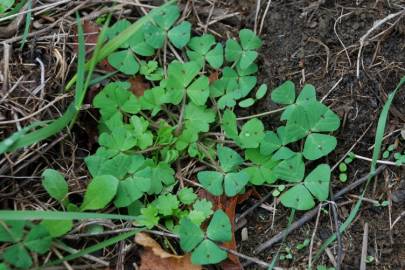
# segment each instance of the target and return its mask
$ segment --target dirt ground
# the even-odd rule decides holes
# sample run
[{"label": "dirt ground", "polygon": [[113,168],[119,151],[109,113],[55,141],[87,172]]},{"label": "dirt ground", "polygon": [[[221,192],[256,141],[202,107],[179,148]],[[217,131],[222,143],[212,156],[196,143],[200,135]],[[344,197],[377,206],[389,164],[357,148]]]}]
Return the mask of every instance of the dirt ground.
[{"label": "dirt ground", "polygon": [[[300,88],[306,83],[313,84],[317,90],[318,97],[326,97],[324,102],[342,117],[342,126],[338,133],[338,149],[329,157],[329,164],[334,165],[354,145],[354,153],[366,157],[371,157],[378,117],[389,93],[393,90],[405,72],[405,15],[398,16],[373,31],[367,38],[360,56],[359,79],[356,73],[360,39],[377,21],[405,9],[405,0],[273,0],[263,26],[262,37],[264,42],[259,59],[259,80],[268,84],[270,90],[286,80],[293,80]],[[365,223],[369,226],[367,255],[374,260],[367,265],[368,269],[405,269],[405,217],[401,219],[391,228],[390,224],[405,213],[405,169],[390,166],[373,180],[366,193],[366,199],[353,225],[342,236],[341,242],[342,256],[341,269],[359,269]],[[33,152],[40,155],[31,155],[29,150],[25,156],[7,156],[7,162],[0,163],[0,176],[12,175],[16,181],[0,185],[0,208],[6,209],[34,202],[33,208],[45,205],[49,210],[54,206],[47,201],[36,201],[42,190],[38,180],[40,173],[45,166],[60,168],[72,180],[69,187],[80,193],[86,185],[77,177],[86,174],[83,159],[92,149],[92,128],[83,124],[92,117],[86,114],[71,133],[62,134]],[[71,62],[73,52],[72,39],[64,39],[65,42],[41,40],[42,34],[29,43],[30,50],[14,52],[10,73],[14,82],[24,75],[23,80],[37,82],[41,72],[34,58],[38,57],[50,68],[44,76],[55,78],[47,82],[47,88],[53,91],[45,94],[51,96],[61,92],[72,73]],[[279,248],[280,243],[258,254],[253,251],[261,244],[287,227],[289,211],[277,204],[275,214],[259,207],[248,215],[241,227],[247,228],[248,239],[242,242],[240,229],[236,233],[239,252],[251,256],[256,256],[265,261],[270,261]],[[217,24],[215,29],[225,35],[231,35],[244,27],[253,28],[257,1],[224,0],[219,2],[219,8],[230,12],[241,12],[242,16],[231,17]],[[308,263],[309,249],[297,250],[296,245],[310,238],[316,228],[314,218],[288,236],[281,251],[284,255],[285,244],[291,248],[292,258],[280,261],[278,266],[293,269],[305,269]],[[385,133],[390,135],[384,140],[383,149],[396,142],[403,151],[405,144],[399,131],[405,128],[405,92],[401,91],[395,98]],[[333,174],[331,190],[335,193],[345,186],[368,173],[371,162],[357,159],[349,165],[348,181],[344,183],[339,182],[337,169]],[[321,243],[335,231],[331,208],[326,207],[321,213],[315,234],[313,251],[317,251]],[[363,185],[348,193],[337,202],[338,221],[342,223],[346,220]],[[31,86],[28,82],[14,92],[13,96],[25,100],[25,106],[34,111],[44,105],[29,97],[27,90]],[[241,110],[239,114],[246,115],[267,111],[275,108],[269,96],[250,110]],[[335,242],[329,249],[314,265],[332,265],[339,245]],[[56,114],[62,113],[69,101],[69,95],[52,111]],[[242,213],[256,202],[257,198],[252,198],[238,208],[238,213]],[[11,126],[0,129],[0,138],[4,138],[15,129]],[[14,119],[2,106],[0,110],[0,120]],[[277,125],[275,117],[265,117],[264,121],[270,128]],[[390,202],[389,206],[379,207],[373,205],[372,200]],[[56,115],[44,114],[36,120],[52,118]],[[295,219],[299,219],[305,213],[297,212]],[[262,0],[262,12],[268,2]],[[245,269],[263,269],[250,265]],[[31,180],[19,177],[31,175]],[[264,195],[268,190],[257,190]],[[74,30],[66,28],[67,34]],[[160,1],[148,1],[155,4]],[[64,59],[63,63],[57,59]]]}]

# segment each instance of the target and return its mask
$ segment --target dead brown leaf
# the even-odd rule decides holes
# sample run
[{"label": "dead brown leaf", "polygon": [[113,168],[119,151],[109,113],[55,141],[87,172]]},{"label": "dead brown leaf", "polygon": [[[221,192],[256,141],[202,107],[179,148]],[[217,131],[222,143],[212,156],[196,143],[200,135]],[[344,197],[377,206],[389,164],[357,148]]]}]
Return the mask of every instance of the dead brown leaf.
[{"label": "dead brown leaf", "polygon": [[138,97],[143,96],[145,91],[146,90],[150,88],[150,84],[144,80],[142,76],[136,75],[138,76],[131,77],[129,80],[129,81],[131,85],[131,89],[132,93],[136,95]]},{"label": "dead brown leaf", "polygon": [[147,234],[141,232],[136,235],[135,240],[136,243],[144,247],[144,249],[140,252],[140,256],[141,260],[139,270],[202,270],[201,266],[192,264],[190,254],[182,256],[175,255],[163,250],[159,244]]}]

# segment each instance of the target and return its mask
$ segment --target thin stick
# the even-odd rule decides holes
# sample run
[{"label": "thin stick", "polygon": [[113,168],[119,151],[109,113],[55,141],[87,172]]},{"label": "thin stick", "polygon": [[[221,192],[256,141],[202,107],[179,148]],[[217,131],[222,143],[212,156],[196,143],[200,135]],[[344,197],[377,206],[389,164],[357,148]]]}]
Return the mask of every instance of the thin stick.
[{"label": "thin stick", "polygon": [[256,10],[255,14],[254,27],[253,29],[256,34],[257,34],[258,16],[260,11],[261,1],[262,0],[257,0],[256,3]]},{"label": "thin stick", "polygon": [[235,223],[239,223],[237,222],[242,219],[247,215],[252,212],[252,211],[258,207],[263,203],[269,198],[272,196],[272,192],[269,192],[268,194],[263,197],[252,206],[249,208],[239,216],[235,219]]},{"label": "thin stick", "polygon": [[4,48],[3,54],[4,60],[4,75],[3,73],[4,79],[2,89],[4,93],[4,96],[6,93],[8,88],[8,84],[9,66],[10,52],[11,48],[9,44],[4,42],[3,44]]},{"label": "thin stick", "polygon": [[[395,162],[383,160],[378,160],[376,161],[378,164],[382,164],[394,166],[398,166]],[[373,159],[369,158],[355,154],[354,156],[359,159],[361,159],[367,161],[372,162],[372,160]]]},{"label": "thin stick", "polygon": [[366,260],[367,256],[368,240],[368,235],[369,227],[367,221],[364,225],[364,231],[362,245],[361,259],[360,266],[360,270],[366,270]]},{"label": "thin stick", "polygon": [[262,117],[276,113],[283,111],[287,108],[286,107],[282,107],[284,108],[281,108],[274,110],[261,113],[253,115],[252,115],[241,117],[236,118],[236,120],[240,121],[241,120],[245,120],[254,118],[258,117]]}]

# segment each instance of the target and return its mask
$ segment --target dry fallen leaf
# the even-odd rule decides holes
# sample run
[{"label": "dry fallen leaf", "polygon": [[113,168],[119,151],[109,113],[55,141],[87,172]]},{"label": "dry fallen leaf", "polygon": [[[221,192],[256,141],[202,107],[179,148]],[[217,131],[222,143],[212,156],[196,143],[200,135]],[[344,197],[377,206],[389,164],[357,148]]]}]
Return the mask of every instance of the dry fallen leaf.
[{"label": "dry fallen leaf", "polygon": [[136,235],[135,240],[136,243],[144,247],[144,249],[140,252],[140,256],[141,260],[139,270],[202,270],[201,266],[197,265],[193,265],[191,262],[191,258],[189,254],[182,256],[175,255],[163,250],[159,244],[147,234],[141,232]]},{"label": "dry fallen leaf", "polygon": [[132,93],[139,97],[143,96],[145,91],[146,90],[150,88],[150,84],[144,80],[142,76],[138,75],[135,76],[130,78],[129,81],[131,85],[131,89]]}]

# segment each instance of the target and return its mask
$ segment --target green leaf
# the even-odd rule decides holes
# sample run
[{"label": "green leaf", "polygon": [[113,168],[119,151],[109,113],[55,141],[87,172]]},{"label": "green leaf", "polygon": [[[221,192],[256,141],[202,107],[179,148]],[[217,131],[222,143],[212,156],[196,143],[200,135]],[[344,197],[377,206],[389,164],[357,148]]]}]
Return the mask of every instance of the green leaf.
[{"label": "green leaf", "polygon": [[115,207],[124,207],[128,206],[135,201],[143,196],[143,194],[149,191],[151,187],[151,182],[152,170],[149,168],[145,168],[136,172],[130,177],[125,180],[119,182],[117,190],[117,195],[114,201]]},{"label": "green leaf", "polygon": [[168,76],[169,80],[168,82],[168,86],[186,88],[193,80],[197,75],[199,72],[201,68],[199,64],[195,62],[193,62],[181,63],[177,61],[172,61],[168,66]]},{"label": "green leaf", "polygon": [[204,238],[204,234],[202,230],[196,225],[189,220],[188,218],[185,218],[180,221],[179,233],[180,239],[180,246],[185,252],[189,252],[195,248]]},{"label": "green leaf", "polygon": [[329,187],[331,171],[329,165],[325,164],[320,164],[305,178],[304,183],[305,187],[320,201],[324,201],[328,198],[329,192]]},{"label": "green leaf", "polygon": [[104,208],[113,198],[117,191],[119,180],[113,176],[109,175],[101,175],[103,176],[98,176],[93,179],[88,186],[84,196],[83,202],[80,208],[82,211],[89,210],[95,210]]},{"label": "green leaf", "polygon": [[141,215],[136,218],[137,222],[142,225],[147,227],[147,228],[151,229],[158,224],[159,221],[158,212],[157,208],[151,204],[150,204],[145,208],[143,208],[139,211],[141,211]]},{"label": "green leaf", "polygon": [[122,51],[118,51],[113,53],[109,56],[108,57],[108,62],[115,68],[121,72],[127,75],[135,75],[139,70],[139,64],[130,50],[124,50]]},{"label": "green leaf", "polygon": [[202,171],[198,172],[197,177],[198,180],[205,189],[215,196],[219,196],[223,194],[223,183],[224,175],[218,172],[212,171]]},{"label": "green leaf", "polygon": [[182,188],[178,193],[178,197],[181,203],[186,204],[184,205],[189,205],[193,203],[197,198],[198,197],[194,192],[192,188]]},{"label": "green leaf", "polygon": [[207,53],[205,57],[206,61],[210,64],[212,68],[217,69],[218,69],[223,65],[224,57],[224,52],[223,47],[221,43],[217,43],[217,44],[212,50]]},{"label": "green leaf", "polygon": [[243,49],[246,50],[255,50],[260,48],[262,43],[261,40],[252,30],[248,29],[241,29],[239,33],[240,41]]},{"label": "green leaf", "polygon": [[[120,20],[119,20],[110,27],[107,29],[106,34],[107,38],[111,40],[112,39],[128,28],[131,24],[128,20],[124,19]],[[119,47],[120,48],[128,48],[129,44],[128,45],[128,41],[124,41]]]},{"label": "green leaf", "polygon": [[187,94],[193,103],[197,105],[205,105],[206,102],[209,96],[209,81],[208,77],[204,76],[201,76],[192,83],[187,89]]},{"label": "green leaf", "polygon": [[25,221],[11,220],[10,221],[4,222],[5,221],[0,221],[0,242],[9,242],[14,243],[19,241],[22,237],[24,233],[24,231]]},{"label": "green leaf", "polygon": [[272,157],[274,161],[275,160],[285,160],[290,158],[293,157],[296,153],[292,151],[292,150],[287,147],[285,147],[283,146],[274,153]]},{"label": "green leaf", "polygon": [[236,195],[243,190],[246,185],[249,181],[250,177],[249,176],[246,172],[242,171],[235,173],[229,173],[225,175],[224,182],[224,186],[225,194],[229,197],[235,196]]},{"label": "green leaf", "polygon": [[32,251],[41,254],[43,254],[49,251],[52,242],[52,238],[49,233],[45,226],[39,224],[34,227],[31,230],[27,235],[26,239],[24,241],[24,245]]},{"label": "green leaf", "polygon": [[304,104],[307,102],[311,102],[316,101],[316,91],[314,86],[310,84],[305,84],[303,88],[297,98],[296,101],[297,104]]},{"label": "green leaf", "polygon": [[260,144],[260,153],[264,155],[269,155],[271,154],[282,146],[281,144],[281,140],[279,138],[277,134],[272,131],[266,131],[263,139]]},{"label": "green leaf", "polygon": [[45,189],[51,197],[61,202],[66,198],[68,191],[68,185],[66,181],[65,180],[63,175],[57,171],[52,169],[47,169],[42,173],[43,181],[42,179],[42,184]]},{"label": "green leaf", "polygon": [[229,218],[225,212],[221,210],[216,210],[207,228],[207,234],[208,238],[214,241],[221,242],[227,242],[232,240],[232,229],[231,224]]},{"label": "green leaf", "polygon": [[273,102],[284,105],[293,104],[295,100],[295,86],[293,82],[291,81],[286,81],[281,85],[274,89],[271,93],[271,98]]},{"label": "green leaf", "polygon": [[[118,112],[123,112],[135,114],[140,111],[140,105],[136,97],[129,91],[130,85],[128,82],[114,82],[109,84],[98,94],[97,94],[93,101],[93,105],[100,110],[102,117],[106,120],[112,117]],[[149,93],[151,90],[145,92],[145,94]]]},{"label": "green leaf", "polygon": [[240,155],[237,152],[230,148],[225,146],[219,145],[217,145],[217,153],[221,168],[225,171],[223,172],[229,172],[234,170],[240,166],[244,161]]},{"label": "green leaf", "polygon": [[159,25],[159,27],[165,30],[167,30],[171,28],[180,16],[180,12],[177,6],[178,5],[170,5],[158,11],[153,10],[152,13],[153,18],[155,22]]},{"label": "green leaf", "polygon": [[201,244],[193,251],[192,255],[191,260],[193,264],[201,265],[210,264],[215,264],[220,262],[226,259],[227,257],[227,252],[221,249],[213,242],[210,240],[206,239],[201,242]]},{"label": "green leaf", "polygon": [[171,29],[168,33],[168,37],[171,42],[176,48],[180,49],[184,47],[190,40],[191,30],[191,24],[187,21],[183,21],[183,22]]},{"label": "green leaf", "polygon": [[309,160],[315,160],[327,155],[334,150],[337,144],[337,141],[335,137],[329,135],[314,133],[309,135],[306,139],[303,153],[305,158]]},{"label": "green leaf", "polygon": [[239,139],[242,148],[257,148],[264,137],[265,136],[263,123],[258,119],[254,118],[245,123],[242,127],[241,131],[239,135]]},{"label": "green leaf", "polygon": [[203,34],[202,36],[198,36],[191,38],[190,42],[188,43],[188,47],[201,55],[203,55],[207,54],[210,49],[215,43],[215,39],[213,35],[209,34]]},{"label": "green leaf", "polygon": [[274,176],[275,174],[277,178],[290,182],[299,182],[304,178],[305,170],[305,164],[302,158],[301,154],[296,154],[296,155],[289,159],[283,161],[278,164],[273,170]]},{"label": "green leaf", "polygon": [[287,207],[292,208],[299,210],[308,210],[314,207],[315,203],[310,193],[302,184],[299,184],[291,188],[280,196],[280,200],[283,205]]},{"label": "green leaf", "polygon": [[188,127],[192,128],[194,131],[199,132],[208,132],[209,130],[209,124],[214,122],[215,120],[215,116],[216,116],[214,111],[203,106],[198,106],[192,103],[190,103],[186,105],[184,114],[185,124]]},{"label": "green leaf", "polygon": [[334,131],[338,129],[340,125],[340,120],[338,116],[331,110],[327,106],[317,101],[312,102],[308,102],[305,108],[306,111],[310,120],[310,125],[311,131],[316,132],[329,132]]},{"label": "green leaf", "polygon": [[100,175],[110,175],[114,176],[119,179],[121,179],[128,173],[128,169],[132,162],[131,156],[121,153],[111,159],[107,160],[98,156],[91,156],[85,159],[87,165],[93,177]]},{"label": "green leaf", "polygon": [[196,211],[202,212],[204,215],[204,216],[208,218],[212,213],[213,213],[212,208],[213,207],[212,202],[209,201],[205,199],[201,199],[203,200],[198,200],[194,203],[193,208]]},{"label": "green leaf", "polygon": [[222,117],[222,128],[224,129],[225,133],[229,138],[234,139],[238,137],[237,123],[236,116],[233,112],[229,110],[225,110]]},{"label": "green leaf", "polygon": [[31,267],[32,265],[32,261],[31,257],[28,252],[24,247],[23,245],[19,243],[20,244],[13,245],[5,249],[4,250],[3,254],[2,254],[5,261],[19,268],[23,269],[27,269]]},{"label": "green leaf", "polygon": [[266,95],[268,88],[266,84],[262,84],[258,89],[255,95],[255,96],[257,100],[260,99],[261,99]]},{"label": "green leaf", "polygon": [[226,61],[230,62],[234,62],[239,60],[243,51],[241,47],[237,41],[232,39],[228,39],[226,43],[225,52],[225,57]]},{"label": "green leaf", "polygon": [[73,221],[69,219],[65,220],[44,220],[39,224],[42,224],[47,230],[51,237],[59,237],[64,235],[70,231],[72,229],[73,225]]},{"label": "green leaf", "polygon": [[129,45],[132,50],[137,54],[145,57],[152,56],[156,53],[153,47],[148,44],[145,40],[145,27],[140,28],[134,35],[133,34],[129,40]]},{"label": "green leaf", "polygon": [[266,166],[253,166],[243,169],[242,171],[246,172],[249,176],[249,183],[253,184],[254,185],[263,185],[263,183],[267,183],[270,184],[274,183],[277,179],[278,178],[273,177],[272,170]]},{"label": "green leaf", "polygon": [[238,105],[243,108],[247,108],[253,105],[254,105],[255,101],[253,98],[248,98],[246,99],[245,99],[241,101],[240,101]]},{"label": "green leaf", "polygon": [[148,129],[149,125],[149,121],[141,117],[135,115],[131,117],[130,122],[133,128],[133,133],[137,139],[137,144],[139,148],[143,150],[147,148],[153,144],[153,134]]},{"label": "green leaf", "polygon": [[168,194],[164,195],[160,195],[154,202],[155,206],[158,210],[158,212],[164,216],[169,216],[173,214],[175,210],[179,208],[179,202],[176,196],[172,194]]},{"label": "green leaf", "polygon": [[100,135],[99,138],[99,144],[111,150],[113,150],[117,153],[121,151],[126,151],[132,148],[137,145],[137,139],[134,135],[129,129],[125,128],[118,128],[113,130],[111,134],[105,132]]},{"label": "green leaf", "polygon": [[245,69],[249,67],[256,59],[258,57],[258,53],[255,51],[243,51],[242,53],[238,64],[241,69]]},{"label": "green leaf", "polygon": [[163,47],[165,40],[165,32],[160,28],[151,23],[146,23],[145,26],[145,31],[144,35],[146,43],[152,47],[156,49],[159,49]]}]

